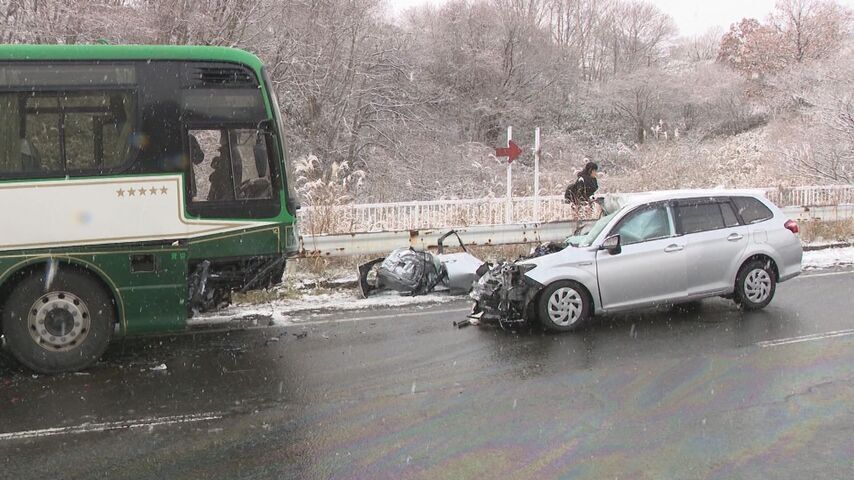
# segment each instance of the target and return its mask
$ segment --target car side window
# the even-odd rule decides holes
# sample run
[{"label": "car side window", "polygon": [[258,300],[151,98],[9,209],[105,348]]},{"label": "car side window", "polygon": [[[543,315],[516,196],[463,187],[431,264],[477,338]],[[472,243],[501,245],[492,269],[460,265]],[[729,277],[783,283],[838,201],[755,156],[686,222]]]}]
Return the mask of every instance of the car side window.
[{"label": "car side window", "polygon": [[723,202],[719,204],[721,211],[723,215],[724,223],[726,227],[734,227],[739,225],[739,221],[734,211],[731,203],[727,202]]},{"label": "car side window", "polygon": [[704,202],[695,202],[680,204],[676,207],[676,214],[677,220],[681,227],[681,233],[685,234],[689,234],[725,228],[726,225],[719,202],[715,201],[708,201]]},{"label": "car side window", "polygon": [[761,222],[773,218],[773,214],[770,209],[757,199],[750,197],[733,197],[732,199],[740,216],[746,224],[752,224]]},{"label": "car side window", "polygon": [[619,234],[621,237],[621,244],[626,245],[670,237],[672,233],[671,223],[667,209],[664,205],[659,205],[650,207],[642,207],[630,213],[620,221],[618,225],[611,231],[611,235]]}]

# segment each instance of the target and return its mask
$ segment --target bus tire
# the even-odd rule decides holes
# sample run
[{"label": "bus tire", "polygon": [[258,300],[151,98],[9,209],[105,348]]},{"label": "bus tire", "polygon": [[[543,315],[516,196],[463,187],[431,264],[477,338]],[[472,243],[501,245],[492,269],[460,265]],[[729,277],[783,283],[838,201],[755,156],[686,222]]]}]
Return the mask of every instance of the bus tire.
[{"label": "bus tire", "polygon": [[116,317],[112,296],[102,286],[99,282],[86,273],[70,268],[59,268],[46,288],[46,281],[49,275],[47,269],[33,271],[22,279],[13,289],[2,310],[2,324],[7,346],[12,355],[25,366],[37,372],[51,374],[82,370],[93,364],[103,355],[109,343]]}]

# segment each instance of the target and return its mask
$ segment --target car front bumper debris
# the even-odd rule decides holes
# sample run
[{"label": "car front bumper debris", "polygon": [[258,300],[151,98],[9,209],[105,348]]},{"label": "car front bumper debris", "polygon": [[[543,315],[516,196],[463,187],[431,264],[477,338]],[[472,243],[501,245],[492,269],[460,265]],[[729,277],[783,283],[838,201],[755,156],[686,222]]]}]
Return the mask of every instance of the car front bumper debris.
[{"label": "car front bumper debris", "polygon": [[525,272],[531,269],[534,265],[505,262],[494,267],[484,274],[475,284],[470,295],[474,302],[470,318],[486,323],[497,323],[501,325],[526,322],[532,320],[536,317],[536,304],[534,300],[543,286],[526,276]]}]

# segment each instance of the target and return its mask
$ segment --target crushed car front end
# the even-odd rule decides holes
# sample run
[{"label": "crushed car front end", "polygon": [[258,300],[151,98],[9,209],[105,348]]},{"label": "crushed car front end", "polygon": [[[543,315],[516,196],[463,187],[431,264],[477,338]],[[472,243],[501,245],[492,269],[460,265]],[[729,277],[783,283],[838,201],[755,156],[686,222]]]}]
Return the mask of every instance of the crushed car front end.
[{"label": "crushed car front end", "polygon": [[544,286],[524,274],[537,266],[533,263],[519,262],[503,262],[490,269],[475,284],[470,295],[474,302],[471,317],[483,322],[514,323],[527,321],[533,319],[532,302],[538,293]]},{"label": "crushed car front end", "polygon": [[483,275],[474,286],[469,296],[475,301],[470,318],[483,322],[493,322],[506,323],[530,321],[536,319],[537,306],[535,301],[539,293],[550,283],[560,280],[573,280],[582,283],[594,296],[599,291],[596,287],[595,256],[596,249],[591,249],[592,243],[617,214],[620,209],[599,218],[596,222],[582,226],[561,245],[553,244],[543,244],[534,249],[530,257],[514,262],[504,262],[495,266]]}]

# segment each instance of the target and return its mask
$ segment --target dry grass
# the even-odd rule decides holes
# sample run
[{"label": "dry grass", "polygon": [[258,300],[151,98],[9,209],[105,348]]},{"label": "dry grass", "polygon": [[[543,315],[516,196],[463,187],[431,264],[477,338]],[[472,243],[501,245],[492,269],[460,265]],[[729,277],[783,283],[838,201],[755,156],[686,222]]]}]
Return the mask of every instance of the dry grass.
[{"label": "dry grass", "polygon": [[808,243],[817,241],[840,242],[846,242],[854,239],[854,219],[837,221],[803,221],[799,222],[800,232],[800,237],[804,243]]},{"label": "dry grass", "polygon": [[249,304],[254,305],[268,303],[276,300],[287,299],[293,299],[301,297],[301,293],[294,289],[287,288],[277,289],[254,290],[243,293],[235,292],[232,297],[232,303],[237,304]]}]

